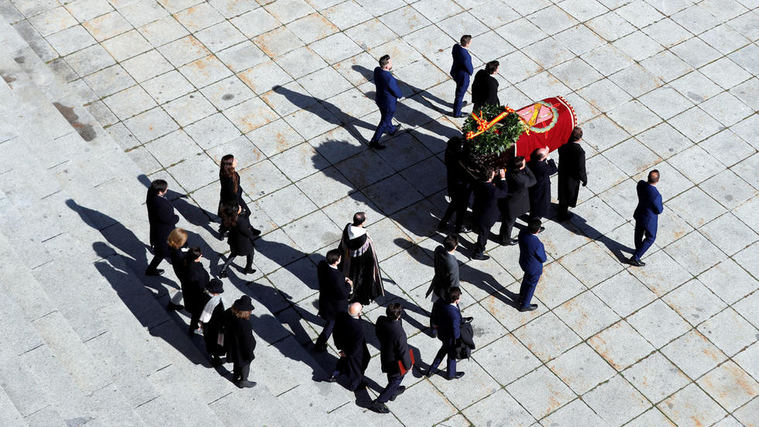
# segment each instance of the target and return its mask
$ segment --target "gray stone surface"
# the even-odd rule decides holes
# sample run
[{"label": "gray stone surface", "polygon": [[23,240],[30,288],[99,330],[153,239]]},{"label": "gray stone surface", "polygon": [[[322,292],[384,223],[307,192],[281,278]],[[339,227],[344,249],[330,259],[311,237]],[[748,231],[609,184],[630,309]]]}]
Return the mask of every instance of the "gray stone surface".
[{"label": "gray stone surface", "polygon": [[[4,425],[131,421],[135,424],[234,424],[239,417],[254,417],[273,425],[307,424],[317,416],[336,426],[354,418],[371,425],[533,425],[668,425],[753,425],[759,410],[757,279],[759,275],[759,205],[757,3],[749,1],[457,1],[278,0],[266,2],[194,1],[14,0],[0,3],[0,36],[6,49],[0,56],[1,231],[20,266],[0,268],[3,279],[14,277],[1,291],[12,307],[4,321],[0,400]],[[389,405],[393,415],[374,415],[338,386],[311,381],[333,367],[334,358],[314,358],[300,345],[317,335],[314,264],[333,245],[353,211],[366,210],[389,293],[405,301],[409,339],[428,363],[439,344],[424,333],[430,302],[422,297],[432,275],[431,252],[441,239],[434,227],[446,204],[442,151],[463,120],[447,117],[454,86],[448,75],[451,45],[464,33],[472,34],[474,67],[498,58],[501,101],[515,108],[546,96],[566,95],[584,128],[590,183],[581,190],[576,219],[564,226],[549,221],[541,237],[550,258],[535,296],[540,310],[519,314],[507,302],[522,280],[515,249],[488,244],[489,262],[470,261],[467,249],[475,235],[467,234],[457,256],[462,263],[465,315],[473,315],[478,349],[460,368],[468,373],[462,380],[406,378],[407,393]],[[257,274],[246,277],[233,270],[226,295],[252,294],[257,301],[259,348],[253,371],[262,388],[240,392],[203,364],[202,343],[185,338],[186,315],[167,315],[161,306],[175,291],[170,280],[154,281],[138,275],[147,260],[142,177],[167,179],[172,189],[190,196],[176,201],[192,241],[201,241],[213,273],[227,245],[215,239],[216,163],[227,152],[236,154],[254,225],[265,231],[255,259]],[[631,248],[635,182],[653,167],[663,172],[659,188],[666,202],[657,240],[640,269],[618,262]],[[405,94],[395,119],[410,131],[387,140],[388,150],[375,153],[364,146],[379,118],[368,79],[378,56],[390,53]],[[80,124],[92,126],[98,138],[86,145],[51,103],[74,107]],[[15,160],[32,157],[44,166],[26,193],[17,190],[29,177]],[[369,379],[383,385],[372,337]],[[32,232],[20,218],[24,211],[41,225]],[[369,306],[366,319],[375,320],[383,309]],[[259,406],[280,406],[265,418]],[[46,389],[38,378],[53,378]],[[78,210],[63,204],[75,198]],[[272,373],[260,366],[283,366]],[[102,209],[103,217],[83,209]],[[20,345],[24,353],[5,352]],[[91,360],[98,372],[86,372]]]}]

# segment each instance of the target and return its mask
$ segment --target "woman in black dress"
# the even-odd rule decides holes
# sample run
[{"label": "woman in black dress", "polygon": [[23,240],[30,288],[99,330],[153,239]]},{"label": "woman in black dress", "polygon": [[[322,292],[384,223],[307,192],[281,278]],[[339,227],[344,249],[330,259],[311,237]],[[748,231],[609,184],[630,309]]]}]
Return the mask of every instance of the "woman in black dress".
[{"label": "woman in black dress", "polygon": [[[243,197],[243,190],[240,184],[240,176],[236,171],[237,161],[232,154],[228,154],[222,157],[220,164],[219,178],[220,184],[220,200],[218,210],[218,214],[221,218],[222,214],[223,206],[236,204],[243,208],[243,212],[251,213]],[[220,239],[225,238],[229,230],[222,221],[219,229]],[[260,235],[260,230],[253,228],[255,234]]]},{"label": "woman in black dress", "polygon": [[207,300],[207,295],[205,292],[210,280],[210,276],[201,262],[202,253],[200,247],[191,247],[184,259],[184,269],[185,279],[182,284],[182,290],[186,309],[191,316],[189,331],[190,334],[197,333],[200,326],[199,321],[201,313]]},{"label": "woman in black dress", "polygon": [[251,361],[255,358],[254,353],[256,342],[252,329],[250,318],[253,307],[251,297],[244,295],[234,302],[233,306],[224,312],[224,346],[227,352],[227,359],[233,363],[233,381],[239,388],[252,387],[257,383],[248,381],[250,366]]},{"label": "woman in black dress", "polygon": [[228,276],[227,269],[237,255],[242,255],[246,256],[246,265],[243,274],[253,274],[256,270],[252,268],[254,253],[254,245],[253,241],[257,235],[254,230],[250,225],[247,215],[250,212],[245,212],[241,206],[235,204],[233,205],[225,205],[222,209],[222,224],[229,230],[228,237],[228,242],[230,249],[230,253],[219,274],[219,277],[224,278]]},{"label": "woman in black dress", "polygon": [[[168,236],[167,241],[171,263],[176,276],[180,283],[180,289],[184,286],[185,276],[184,259],[189,251],[186,245],[188,236],[187,232],[181,228],[175,228]],[[180,303],[182,296],[182,292],[178,291],[173,294],[168,305],[168,310],[180,310],[184,308]]]}]

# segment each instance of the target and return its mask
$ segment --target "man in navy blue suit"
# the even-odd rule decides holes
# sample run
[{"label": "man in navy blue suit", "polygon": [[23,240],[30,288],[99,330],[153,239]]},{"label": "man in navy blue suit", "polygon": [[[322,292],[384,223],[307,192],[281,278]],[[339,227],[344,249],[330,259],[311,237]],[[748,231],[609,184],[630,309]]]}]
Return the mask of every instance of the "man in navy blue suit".
[{"label": "man in navy blue suit", "polygon": [[641,258],[654,242],[656,237],[658,222],[658,215],[662,213],[663,209],[662,198],[656,187],[660,176],[658,170],[652,170],[648,175],[647,182],[642,180],[638,182],[637,186],[638,204],[634,212],[635,225],[634,238],[635,250],[629,261],[631,265],[640,267],[645,265]]},{"label": "man in navy blue suit", "polygon": [[465,35],[461,37],[459,44],[455,44],[452,49],[452,55],[453,61],[450,74],[456,83],[456,88],[453,109],[453,117],[461,117],[462,113],[461,110],[464,103],[463,99],[469,85],[470,77],[473,72],[471,57],[467,49],[471,43],[472,35]]},{"label": "man in navy blue suit", "polygon": [[535,310],[538,304],[531,304],[531,300],[543,270],[543,264],[547,258],[545,253],[544,246],[537,236],[541,229],[541,221],[537,219],[533,219],[528,222],[528,227],[519,232],[518,241],[520,250],[519,263],[524,273],[517,305],[518,310],[522,312]]},{"label": "man in navy blue suit", "polygon": [[374,80],[376,87],[376,96],[375,101],[379,108],[381,115],[381,119],[373,136],[369,144],[370,148],[380,149],[384,149],[385,145],[380,144],[379,141],[384,133],[395,135],[400,128],[400,124],[396,126],[392,126],[392,119],[396,109],[397,99],[403,97],[396,79],[391,75],[392,63],[389,55],[383,55],[379,60],[379,66],[374,69]]},{"label": "man in navy blue suit", "polygon": [[447,367],[446,378],[449,380],[460,379],[465,373],[456,371],[456,357],[455,350],[457,342],[461,337],[460,330],[462,319],[461,313],[458,305],[461,295],[461,291],[459,287],[453,287],[449,289],[447,303],[436,303],[431,314],[433,324],[437,326],[437,332],[438,338],[442,343],[441,347],[425,375],[429,377],[435,373],[443,358],[447,356]]}]

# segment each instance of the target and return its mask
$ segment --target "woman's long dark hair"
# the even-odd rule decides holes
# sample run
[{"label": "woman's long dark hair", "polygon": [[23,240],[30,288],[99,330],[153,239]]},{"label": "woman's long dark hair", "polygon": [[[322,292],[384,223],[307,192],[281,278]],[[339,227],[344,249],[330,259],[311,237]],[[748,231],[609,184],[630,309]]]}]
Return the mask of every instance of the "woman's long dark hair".
[{"label": "woman's long dark hair", "polygon": [[223,225],[228,229],[236,226],[238,217],[239,206],[236,202],[231,204],[223,204],[221,211],[221,217]]},{"label": "woman's long dark hair", "polygon": [[228,178],[232,180],[234,188],[234,193],[236,194],[238,190],[239,181],[239,177],[237,174],[233,165],[234,159],[234,155],[228,154],[223,156],[220,163],[220,170],[219,175],[220,179],[224,178]]}]

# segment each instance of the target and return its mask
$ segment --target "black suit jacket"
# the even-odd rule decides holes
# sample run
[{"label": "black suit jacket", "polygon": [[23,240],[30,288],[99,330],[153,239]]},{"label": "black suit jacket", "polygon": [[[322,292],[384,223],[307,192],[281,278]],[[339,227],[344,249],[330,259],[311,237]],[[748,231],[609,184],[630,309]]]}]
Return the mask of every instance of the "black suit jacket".
[{"label": "black suit jacket", "polygon": [[335,327],[333,335],[336,347],[340,350],[344,352],[347,357],[352,358],[359,358],[363,357],[364,350],[368,353],[363,327],[360,319],[355,319],[349,315],[347,311],[343,312],[337,314]]},{"label": "black suit jacket", "polygon": [[551,187],[550,176],[557,172],[557,168],[553,159],[538,161],[534,157],[528,164],[528,168],[532,171],[537,183],[529,188],[530,210],[531,215],[537,217],[547,217],[549,213],[550,207],[551,194],[550,187]]},{"label": "black suit jacket", "polygon": [[473,215],[473,223],[480,232],[487,232],[499,218],[498,200],[508,196],[508,190],[506,181],[496,177],[493,182],[485,182],[479,181],[474,184],[473,189],[474,194]]},{"label": "black suit jacket", "polygon": [[510,193],[505,201],[506,208],[505,213],[510,218],[516,218],[528,211],[530,206],[529,201],[529,188],[535,185],[536,181],[535,177],[530,169],[526,167],[524,169],[512,171],[507,174],[507,185]]},{"label": "black suit jacket", "polygon": [[164,197],[153,194],[147,196],[146,203],[150,228],[150,243],[154,250],[155,255],[165,257],[170,256],[167,240],[169,234],[175,227],[180,218],[174,213],[174,209],[170,201]]},{"label": "black suit jacket", "polygon": [[485,105],[501,105],[497,95],[499,83],[493,76],[489,74],[486,70],[482,69],[476,73],[472,86],[472,101],[474,105],[474,112],[475,112]]},{"label": "black suit jacket", "polygon": [[558,196],[560,203],[575,207],[579,192],[580,183],[587,185],[587,179],[584,150],[577,142],[568,142],[558,149],[559,156],[558,175]]},{"label": "black suit jacket", "polygon": [[380,352],[381,368],[382,372],[390,374],[400,374],[399,363],[400,360],[406,370],[411,369],[411,360],[408,347],[406,334],[402,326],[401,320],[394,321],[385,316],[380,316],[376,322],[375,331],[380,344]]},{"label": "black suit jacket", "polygon": [[323,259],[317,266],[317,273],[319,285],[319,316],[326,320],[335,320],[338,313],[347,311],[350,293],[350,285],[345,282],[345,276],[339,269],[333,268]]},{"label": "black suit jacket", "polygon": [[204,293],[210,281],[210,276],[201,262],[190,261],[186,265],[186,280],[182,283],[183,298],[187,309],[191,314],[200,313],[205,303],[204,297],[208,295]]}]

